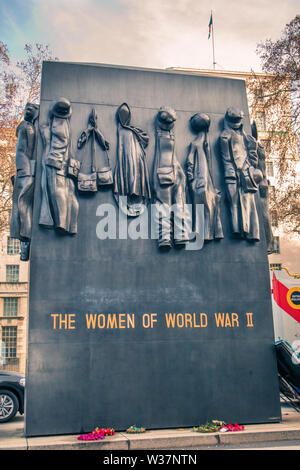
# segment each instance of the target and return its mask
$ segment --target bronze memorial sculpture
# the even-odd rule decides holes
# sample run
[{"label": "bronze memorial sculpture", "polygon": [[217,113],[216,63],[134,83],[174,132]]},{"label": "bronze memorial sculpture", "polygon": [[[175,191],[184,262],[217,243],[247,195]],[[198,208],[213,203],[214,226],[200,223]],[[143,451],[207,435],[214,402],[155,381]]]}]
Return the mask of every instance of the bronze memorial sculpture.
[{"label": "bronze memorial sculpture", "polygon": [[223,232],[220,214],[220,206],[221,196],[220,191],[214,187],[211,168],[211,155],[210,146],[208,138],[208,133],[210,125],[210,120],[209,115],[197,113],[191,117],[190,122],[191,128],[198,135],[190,145],[186,162],[186,170],[193,207],[193,232],[200,232],[200,227],[196,226],[200,223],[196,215],[195,204],[204,204],[204,240],[210,240],[223,238]]},{"label": "bronze memorial sculpture", "polygon": [[261,203],[262,211],[263,222],[266,240],[267,248],[267,253],[270,254],[274,252],[274,246],[272,229],[269,211],[269,203],[268,198],[269,190],[268,186],[269,186],[266,175],[266,162],[265,164],[266,157],[264,148],[258,140],[257,126],[254,120],[251,126],[253,136],[257,141],[258,167],[262,171],[263,178],[259,185],[259,191]]},{"label": "bronze memorial sculpture", "polygon": [[70,119],[72,112],[71,104],[66,98],[61,98],[51,104],[49,112],[49,120],[48,124],[41,126],[40,131],[43,142],[44,150],[42,161],[42,168],[41,185],[42,191],[39,224],[47,228],[54,228],[58,231],[64,233],[73,234],[77,234],[77,222],[79,207],[75,191],[75,186],[74,179],[78,176],[79,166],[79,162],[72,157],[72,151],[70,131]]},{"label": "bronze memorial sculpture", "polygon": [[246,135],[243,129],[243,112],[232,108],[228,108],[224,120],[224,129],[220,137],[221,158],[223,162],[225,180],[227,192],[227,197],[229,202],[232,227],[233,234],[252,241],[258,241],[260,238],[260,230],[255,195],[263,178],[262,172],[258,168],[257,143],[255,139],[250,135]]},{"label": "bronze memorial sculpture", "polygon": [[[133,217],[137,216],[143,213],[145,206],[151,199],[151,193],[148,170],[147,166],[145,148],[147,147],[149,139],[147,133],[136,127],[130,126],[131,116],[131,112],[127,103],[122,103],[117,110],[116,115],[118,126],[117,132],[118,136],[116,165],[114,175],[114,195],[120,209],[127,215]],[[126,199],[126,204],[123,200]]]},{"label": "bronze memorial sculpture", "polygon": [[156,118],[156,144],[153,169],[153,186],[154,200],[156,208],[155,213],[155,218],[158,229],[158,244],[160,248],[169,248],[172,244],[172,238],[175,246],[184,246],[189,240],[187,226],[187,220],[188,214],[185,210],[186,194],[186,182],[185,175],[175,155],[175,135],[173,130],[176,119],[176,111],[169,107],[161,107]]},{"label": "bronze memorial sculpture", "polygon": [[35,150],[37,132],[35,122],[38,116],[39,106],[31,103],[27,103],[25,108],[24,119],[17,128],[16,134],[18,138],[16,150],[16,174],[12,179],[13,183],[12,212],[10,224],[10,236],[20,240],[21,250],[20,260],[25,261],[29,259],[30,244],[32,227],[32,217],[34,190],[36,159]]},{"label": "bronze memorial sculpture", "polygon": [[[97,122],[98,118],[95,109],[92,109],[88,121],[88,127],[81,134],[77,142],[77,148],[85,150],[84,158],[81,162],[81,170],[78,176],[78,189],[81,191],[95,192],[105,186],[109,186],[113,184],[113,177],[108,155],[109,145],[100,131]],[[87,147],[90,142],[90,149]]]}]

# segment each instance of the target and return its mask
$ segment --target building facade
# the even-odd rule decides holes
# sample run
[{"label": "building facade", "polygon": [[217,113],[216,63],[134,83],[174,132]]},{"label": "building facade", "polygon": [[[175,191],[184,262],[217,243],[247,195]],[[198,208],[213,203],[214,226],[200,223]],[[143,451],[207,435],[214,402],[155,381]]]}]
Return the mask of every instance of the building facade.
[{"label": "building facade", "polygon": [[26,368],[27,321],[28,315],[28,262],[20,262],[20,248],[19,241],[10,237],[8,232],[4,232],[1,237],[0,244],[0,349],[0,369],[24,373]]}]

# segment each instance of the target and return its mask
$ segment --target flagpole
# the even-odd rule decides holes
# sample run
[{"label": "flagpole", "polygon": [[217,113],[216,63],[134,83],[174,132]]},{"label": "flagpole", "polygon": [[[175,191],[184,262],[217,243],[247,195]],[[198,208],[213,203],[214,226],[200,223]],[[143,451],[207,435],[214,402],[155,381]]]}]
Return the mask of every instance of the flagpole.
[{"label": "flagpole", "polygon": [[212,25],[212,38],[213,54],[213,69],[215,69],[216,62],[215,61],[215,53],[214,36],[214,27],[213,14],[211,9]]}]

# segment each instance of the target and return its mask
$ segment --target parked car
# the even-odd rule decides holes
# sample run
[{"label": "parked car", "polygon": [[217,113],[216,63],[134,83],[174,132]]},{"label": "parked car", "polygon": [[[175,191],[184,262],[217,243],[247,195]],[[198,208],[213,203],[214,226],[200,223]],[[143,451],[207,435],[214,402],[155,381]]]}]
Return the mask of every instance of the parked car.
[{"label": "parked car", "polygon": [[24,375],[16,373],[4,371],[0,371],[0,424],[8,421],[12,419],[18,411],[22,415],[24,412],[24,397],[25,379]]}]

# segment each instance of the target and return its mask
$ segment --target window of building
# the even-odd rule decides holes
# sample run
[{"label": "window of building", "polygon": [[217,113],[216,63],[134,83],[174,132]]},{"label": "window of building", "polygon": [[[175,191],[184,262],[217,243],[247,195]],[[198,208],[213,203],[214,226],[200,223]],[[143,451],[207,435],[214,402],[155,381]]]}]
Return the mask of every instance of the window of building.
[{"label": "window of building", "polygon": [[272,177],[274,176],[274,165],[272,161],[267,161],[266,164],[266,168],[267,176]]},{"label": "window of building", "polygon": [[2,327],[2,357],[5,358],[16,358],[17,352],[17,327],[13,326],[4,326],[6,327]]},{"label": "window of building", "polygon": [[270,139],[262,139],[261,142],[261,144],[264,148],[266,154],[269,154],[271,151],[271,143]]},{"label": "window of building", "polygon": [[275,253],[279,254],[280,252],[280,245],[279,238],[278,236],[274,236],[273,239],[273,247],[274,253]]},{"label": "window of building", "polygon": [[12,210],[11,209],[7,209],[7,220],[9,224],[11,219],[12,214]]},{"label": "window of building", "polygon": [[264,95],[263,90],[264,89],[260,88],[258,94],[257,93],[257,98],[259,103],[263,103],[264,101]]},{"label": "window of building", "polygon": [[263,112],[259,113],[258,112],[255,118],[255,119],[257,126],[258,130],[263,131],[267,130],[266,129],[266,124],[265,113]]},{"label": "window of building", "polygon": [[278,214],[276,210],[272,210],[270,214],[271,218],[271,225],[274,227],[278,227]]},{"label": "window of building", "polygon": [[19,280],[19,265],[6,265],[6,282],[18,282]]},{"label": "window of building", "polygon": [[281,270],[282,268],[282,264],[280,263],[271,263],[270,266],[271,269],[276,270]]},{"label": "window of building", "polygon": [[20,243],[18,239],[7,237],[7,254],[13,255],[15,254],[19,254],[20,250]]},{"label": "window of building", "polygon": [[14,317],[18,315],[18,305],[19,299],[17,298],[12,297],[8,297],[3,299],[3,316],[8,317]]},{"label": "window of building", "polygon": [[269,196],[273,198],[275,197],[275,186],[271,185],[269,185]]}]

